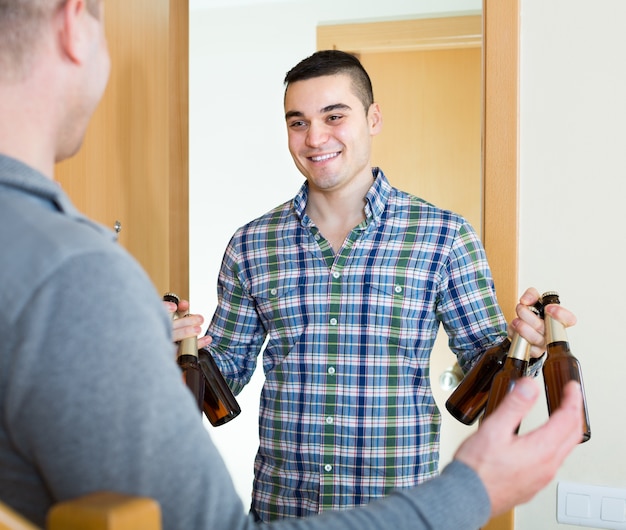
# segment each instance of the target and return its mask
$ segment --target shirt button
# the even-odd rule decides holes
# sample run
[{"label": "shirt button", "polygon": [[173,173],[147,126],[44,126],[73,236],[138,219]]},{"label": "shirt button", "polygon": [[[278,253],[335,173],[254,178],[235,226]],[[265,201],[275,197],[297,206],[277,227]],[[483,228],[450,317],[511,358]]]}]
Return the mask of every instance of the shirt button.
[{"label": "shirt button", "polygon": [[333,326],[337,325],[338,322],[336,318],[332,318],[330,321],[330,324]]},{"label": "shirt button", "polygon": [[332,469],[332,465],[328,464],[327,463],[324,467],[325,471],[327,472],[331,472],[333,468]]},{"label": "shirt button", "polygon": [[326,423],[330,425],[334,423],[334,420],[332,416],[328,416],[325,421],[326,421]]},{"label": "shirt button", "polygon": [[270,291],[270,293],[273,297],[274,296],[277,294],[277,290],[276,288],[272,288]]},{"label": "shirt button", "polygon": [[394,291],[397,293],[401,293],[402,291],[402,287],[400,285],[396,285],[394,288]]},{"label": "shirt button", "polygon": [[332,367],[329,367],[327,371],[329,375],[334,375],[336,372],[335,368],[331,366]]},{"label": "shirt button", "polygon": [[335,270],[332,274],[333,278],[337,279],[340,278],[341,275],[340,272],[336,271]]}]

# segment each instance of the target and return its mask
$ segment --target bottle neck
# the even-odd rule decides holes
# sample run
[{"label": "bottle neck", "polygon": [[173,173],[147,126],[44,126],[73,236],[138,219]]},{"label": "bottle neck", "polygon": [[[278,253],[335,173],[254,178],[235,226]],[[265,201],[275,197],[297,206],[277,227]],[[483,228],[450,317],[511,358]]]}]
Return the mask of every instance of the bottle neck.
[{"label": "bottle neck", "polygon": [[527,361],[529,360],[530,350],[530,346],[528,342],[522,337],[516,333],[513,337],[511,341],[511,345],[508,352],[507,357],[509,358]]},{"label": "bottle neck", "polygon": [[198,342],[197,337],[189,337],[180,341],[178,348],[178,357],[185,355],[189,355],[198,358]]},{"label": "bottle neck", "polygon": [[562,323],[546,314],[545,317],[545,323],[546,343],[549,344],[557,342],[567,342],[568,340],[566,331],[565,327]]}]

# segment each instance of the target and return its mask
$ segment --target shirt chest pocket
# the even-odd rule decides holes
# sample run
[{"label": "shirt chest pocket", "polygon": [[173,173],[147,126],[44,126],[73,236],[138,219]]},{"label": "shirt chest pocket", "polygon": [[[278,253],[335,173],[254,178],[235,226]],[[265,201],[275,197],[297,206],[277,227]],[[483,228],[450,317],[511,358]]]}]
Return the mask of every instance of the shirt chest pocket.
[{"label": "shirt chest pocket", "polygon": [[265,278],[261,278],[252,286],[250,291],[256,303],[257,312],[270,336],[270,340],[279,340],[283,342],[291,343],[293,339],[300,336],[305,324],[305,317],[303,313],[302,296],[302,281],[298,275],[287,275],[279,277],[269,275]]},{"label": "shirt chest pocket", "polygon": [[429,334],[432,329],[437,329],[438,325],[435,312],[436,294],[434,282],[421,278],[416,274],[390,275],[382,273],[371,273],[364,286],[364,300],[368,307],[368,323],[382,334],[391,338],[415,340],[425,333]]}]

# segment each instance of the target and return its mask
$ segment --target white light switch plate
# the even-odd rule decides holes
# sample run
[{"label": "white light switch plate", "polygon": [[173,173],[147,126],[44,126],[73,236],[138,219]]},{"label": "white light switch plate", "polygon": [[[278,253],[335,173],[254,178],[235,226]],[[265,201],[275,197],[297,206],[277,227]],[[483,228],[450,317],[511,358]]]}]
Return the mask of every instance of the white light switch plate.
[{"label": "white light switch plate", "polygon": [[626,489],[599,486],[569,482],[559,482],[557,486],[557,522],[566,524],[614,530],[626,530]]}]

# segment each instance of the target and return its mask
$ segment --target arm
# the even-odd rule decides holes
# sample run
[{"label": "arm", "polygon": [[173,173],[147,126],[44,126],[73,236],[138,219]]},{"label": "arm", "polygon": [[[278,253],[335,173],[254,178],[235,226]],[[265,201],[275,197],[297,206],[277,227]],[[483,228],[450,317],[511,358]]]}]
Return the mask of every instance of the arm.
[{"label": "arm", "polygon": [[[18,318],[18,335],[24,338],[11,382],[11,402],[6,418],[22,460],[36,462],[36,470],[54,501],[72,498],[88,492],[108,489],[156,498],[162,508],[164,528],[256,528],[243,507],[222,460],[200,420],[196,407],[183,383],[172,355],[171,328],[166,312],[145,276],[122,263],[93,256],[61,267],[53,285],[38,290],[28,309],[37,317],[38,327],[33,331],[30,319]],[[398,491],[361,509],[275,524],[279,530],[361,530],[434,528],[456,530],[481,526],[492,513],[527,499],[539,490],[570,449],[568,434],[574,429],[578,441],[580,412],[570,400],[559,416],[553,415],[545,427],[519,441],[508,433],[530,407],[532,399],[513,401],[514,415],[510,417],[511,398],[460,449],[456,460],[439,477],[416,488]],[[510,477],[502,487],[500,463],[512,454],[516,456],[516,482],[525,483],[504,495],[498,490],[511,487]],[[536,465],[539,449],[540,460],[548,471]]]},{"label": "arm", "polygon": [[474,230],[464,221],[460,226],[452,244],[443,274],[439,304],[437,308],[438,316],[449,338],[449,347],[456,354],[460,366],[466,372],[484,351],[504,339],[507,333],[506,321],[497,301],[492,276],[483,246]]},{"label": "arm", "polygon": [[213,339],[209,348],[219,368],[235,394],[239,393],[251,378],[256,367],[257,359],[266,337],[266,331],[256,310],[256,303],[241,277],[238,261],[239,255],[236,249],[236,235],[226,249],[218,277],[218,305],[206,333]]}]

